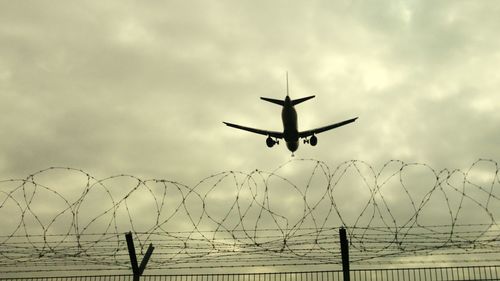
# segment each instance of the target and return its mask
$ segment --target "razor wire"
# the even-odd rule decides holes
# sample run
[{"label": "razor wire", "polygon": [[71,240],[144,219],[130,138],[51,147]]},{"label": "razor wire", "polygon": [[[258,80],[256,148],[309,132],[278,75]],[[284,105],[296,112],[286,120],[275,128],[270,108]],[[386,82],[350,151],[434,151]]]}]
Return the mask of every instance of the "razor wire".
[{"label": "razor wire", "polygon": [[51,167],[29,175],[25,178],[0,180],[0,273],[52,271],[109,270],[130,270],[130,264],[124,233],[132,230],[138,253],[144,253],[150,242],[156,247],[147,269],[171,269],[329,265],[341,263],[338,228],[345,227],[348,233],[351,263],[358,265],[466,262],[500,262],[500,228],[497,221],[500,211],[500,185],[498,164],[495,160],[479,159],[467,169],[435,169],[426,164],[390,160],[377,169],[365,162],[357,160],[346,161],[332,168],[324,162],[310,159],[290,160],[272,171],[257,170],[249,172],[225,171],[207,177],[192,186],[165,179],[148,179],[122,174],[99,179],[80,169],[64,167]]}]

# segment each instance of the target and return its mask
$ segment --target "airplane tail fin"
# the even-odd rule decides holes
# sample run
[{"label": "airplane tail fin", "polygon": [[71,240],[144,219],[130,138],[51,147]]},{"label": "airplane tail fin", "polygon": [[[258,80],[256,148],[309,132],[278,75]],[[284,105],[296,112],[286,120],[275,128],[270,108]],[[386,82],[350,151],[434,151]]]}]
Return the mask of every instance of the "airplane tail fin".
[{"label": "airplane tail fin", "polygon": [[[269,102],[283,106],[285,105],[285,101],[283,100],[272,99],[272,98],[261,97],[261,99]],[[292,105],[295,105],[303,102],[310,99],[314,98],[316,96],[312,95],[314,96],[310,96],[293,100],[291,100]],[[288,75],[288,70],[286,73],[286,99],[284,100],[288,101],[290,100],[289,95]]]},{"label": "airplane tail fin", "polygon": [[270,102],[276,104],[283,106],[284,106],[284,101],[282,100],[273,99],[271,98],[261,97],[262,100]]},{"label": "airplane tail fin", "polygon": [[296,105],[310,99],[314,98],[316,96],[312,95],[314,96],[310,96],[302,98],[296,99],[291,101],[293,105]]}]

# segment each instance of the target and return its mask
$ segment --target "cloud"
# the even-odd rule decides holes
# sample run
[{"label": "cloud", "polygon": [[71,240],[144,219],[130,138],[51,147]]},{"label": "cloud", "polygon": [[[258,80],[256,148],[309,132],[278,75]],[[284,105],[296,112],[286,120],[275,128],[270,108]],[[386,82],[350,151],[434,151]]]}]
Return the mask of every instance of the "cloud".
[{"label": "cloud", "polygon": [[[500,40],[497,35],[499,4],[464,1],[404,1],[385,3],[362,1],[318,1],[306,4],[258,1],[243,3],[224,1],[208,4],[185,1],[142,3],[130,1],[101,3],[97,1],[74,4],[60,3],[2,3],[0,11],[0,50],[1,132],[0,179],[22,177],[49,166],[71,166],[89,171],[98,178],[125,173],[147,178],[170,178],[190,185],[209,175],[226,170],[273,170],[291,158],[283,143],[272,149],[265,147],[265,138],[225,127],[222,120],[272,130],[281,130],[280,107],[259,101],[260,95],[280,99],[286,94],[285,71],[290,75],[290,95],[295,98],[315,94],[316,98],[298,106],[299,130],[317,127],[358,116],[356,123],[318,136],[318,147],[301,144],[296,157],[319,159],[333,166],[350,159],[362,159],[378,168],[390,159],[427,163],[438,170],[445,168],[466,168],[478,158],[499,159],[499,88]],[[295,202],[293,197],[283,196],[283,210]],[[307,176],[307,171],[296,168],[297,176]]]}]

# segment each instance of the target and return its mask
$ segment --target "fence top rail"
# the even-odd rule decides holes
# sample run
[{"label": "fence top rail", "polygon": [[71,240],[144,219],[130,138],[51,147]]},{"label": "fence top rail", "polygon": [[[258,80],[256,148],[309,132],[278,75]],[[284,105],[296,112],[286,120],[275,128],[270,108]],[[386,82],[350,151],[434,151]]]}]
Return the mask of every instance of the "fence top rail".
[{"label": "fence top rail", "polygon": [[[260,272],[238,273],[204,273],[172,274],[151,274],[143,275],[143,277],[157,277],[161,276],[165,277],[172,276],[248,276],[271,275],[279,275],[292,274],[290,275],[308,274],[341,273],[343,270],[318,270],[314,271],[295,271],[273,272]],[[500,265],[482,265],[478,266],[463,266],[431,267],[416,267],[394,268],[381,268],[359,269],[352,269],[351,272],[365,272],[388,271],[424,270],[442,270],[465,269],[475,269],[496,268],[500,268]],[[105,274],[101,275],[82,275],[60,276],[51,276],[29,277],[8,277],[6,278],[0,277],[0,281],[5,280],[24,280],[28,279],[33,280],[67,279],[76,278],[90,278],[121,277],[125,278],[133,276],[130,274]]]}]

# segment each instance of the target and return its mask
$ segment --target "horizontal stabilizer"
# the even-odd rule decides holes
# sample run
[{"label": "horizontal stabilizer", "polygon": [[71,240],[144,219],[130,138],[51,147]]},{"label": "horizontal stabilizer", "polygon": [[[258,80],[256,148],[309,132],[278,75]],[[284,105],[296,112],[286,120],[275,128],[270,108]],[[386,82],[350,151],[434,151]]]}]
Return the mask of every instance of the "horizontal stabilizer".
[{"label": "horizontal stabilizer", "polygon": [[271,98],[261,97],[262,100],[277,104],[283,106],[284,106],[284,101],[282,100],[273,99]]},{"label": "horizontal stabilizer", "polygon": [[296,99],[291,101],[292,103],[292,105],[296,105],[310,99],[315,97],[314,95],[312,96],[310,96],[302,98]]}]

